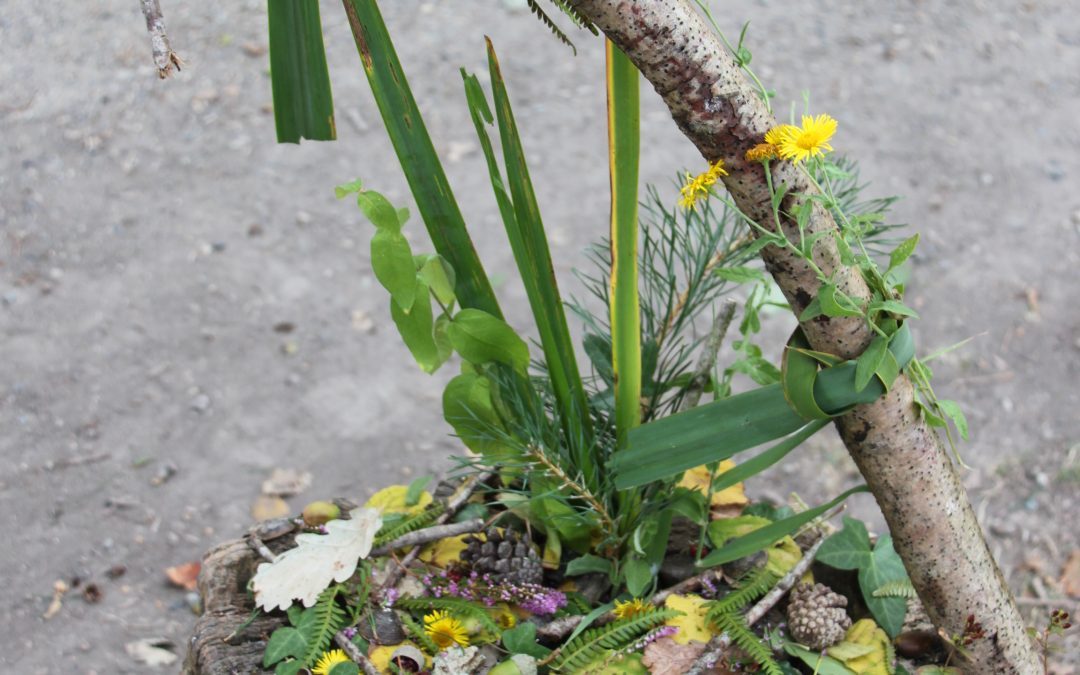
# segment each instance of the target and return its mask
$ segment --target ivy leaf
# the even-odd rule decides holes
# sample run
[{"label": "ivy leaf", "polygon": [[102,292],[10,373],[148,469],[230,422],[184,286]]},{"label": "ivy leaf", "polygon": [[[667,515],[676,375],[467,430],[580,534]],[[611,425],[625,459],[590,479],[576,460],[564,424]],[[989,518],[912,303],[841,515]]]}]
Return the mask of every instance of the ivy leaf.
[{"label": "ivy leaf", "polygon": [[843,528],[838,532],[830,536],[822,545],[817,554],[817,558],[820,562],[838,569],[851,570],[858,569],[867,563],[872,553],[869,536],[864,523],[859,520],[845,516],[843,520]]},{"label": "ivy leaf", "polygon": [[452,319],[448,329],[449,338],[455,349],[465,360],[477,365],[490,362],[498,362],[511,366],[521,373],[526,372],[529,361],[529,353],[527,345],[505,321],[479,309],[468,308],[460,311]]},{"label": "ivy leaf", "polygon": [[307,648],[307,642],[298,629],[290,626],[285,626],[277,629],[272,633],[263,654],[263,668],[268,667],[288,657],[301,658],[305,655]]},{"label": "ivy leaf", "polygon": [[279,663],[275,668],[274,675],[297,675],[304,667],[304,662],[298,659]]},{"label": "ivy leaf", "polygon": [[372,268],[377,280],[391,295],[395,303],[406,313],[410,312],[417,294],[417,272],[410,245],[404,236],[398,231],[379,229],[372,239],[370,247]]},{"label": "ivy leaf", "polygon": [[960,407],[955,401],[946,399],[939,399],[937,402],[940,411],[953,422],[962,439],[968,440],[969,436],[969,429],[967,421]]},{"label": "ivy leaf", "polygon": [[359,668],[357,664],[351,661],[341,662],[334,665],[329,671],[327,675],[359,675]]},{"label": "ivy leaf", "polygon": [[895,637],[901,632],[907,607],[905,598],[889,597],[874,597],[874,591],[887,583],[907,579],[907,573],[900,558],[893,547],[891,536],[883,534],[878,540],[868,564],[860,568],[859,573],[860,588],[868,607],[879,625],[891,637]]},{"label": "ivy leaf", "polygon": [[913,253],[919,241],[920,234],[916,234],[907,239],[896,247],[890,254],[890,262],[888,272],[902,265]]}]

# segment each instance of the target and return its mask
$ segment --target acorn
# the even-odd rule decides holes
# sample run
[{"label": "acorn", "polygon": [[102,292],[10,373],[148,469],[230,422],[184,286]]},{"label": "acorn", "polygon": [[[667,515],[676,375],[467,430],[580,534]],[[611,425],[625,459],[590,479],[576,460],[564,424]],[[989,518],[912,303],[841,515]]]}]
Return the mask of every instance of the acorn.
[{"label": "acorn", "polygon": [[336,504],[326,501],[314,501],[305,506],[302,512],[302,517],[305,524],[309,527],[316,527],[339,518],[341,514],[341,510]]}]

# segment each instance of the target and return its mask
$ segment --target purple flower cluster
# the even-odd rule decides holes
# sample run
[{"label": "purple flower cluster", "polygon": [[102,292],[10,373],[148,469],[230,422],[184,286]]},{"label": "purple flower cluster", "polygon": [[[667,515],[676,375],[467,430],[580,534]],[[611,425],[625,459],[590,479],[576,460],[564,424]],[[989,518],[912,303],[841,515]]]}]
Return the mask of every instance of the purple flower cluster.
[{"label": "purple flower cluster", "polygon": [[538,584],[527,583],[495,582],[489,574],[480,575],[474,571],[465,577],[445,570],[436,575],[427,574],[421,580],[433,597],[455,597],[483,603],[490,607],[500,602],[517,605],[531,613],[539,615],[552,615],[567,604],[567,599],[564,593]]},{"label": "purple flower cluster", "polygon": [[638,642],[634,644],[630,651],[638,651],[643,649],[653,642],[666,637],[672,636],[678,632],[678,627],[674,626],[662,626],[651,631],[641,638]]}]

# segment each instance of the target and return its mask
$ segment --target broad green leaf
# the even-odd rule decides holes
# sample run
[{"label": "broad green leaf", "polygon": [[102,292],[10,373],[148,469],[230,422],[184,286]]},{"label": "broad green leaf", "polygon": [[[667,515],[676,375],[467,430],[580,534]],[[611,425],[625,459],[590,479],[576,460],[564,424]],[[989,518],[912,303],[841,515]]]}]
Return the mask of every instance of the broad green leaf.
[{"label": "broad green leaf", "polygon": [[299,630],[290,626],[277,628],[271,635],[263,655],[263,666],[268,667],[288,657],[301,658],[306,654],[307,642]]},{"label": "broad green leaf", "polygon": [[329,671],[327,675],[359,675],[359,668],[357,664],[351,661],[346,662],[341,662],[334,665]]},{"label": "broad green leaf", "polygon": [[335,186],[335,195],[337,199],[341,199],[351,194],[355,194],[361,192],[363,188],[362,180],[358,178],[350,182]]},{"label": "broad green leaf", "polygon": [[855,391],[860,391],[867,386],[885,358],[888,351],[888,340],[879,334],[871,342],[857,360],[855,375]]},{"label": "broad green leaf", "polygon": [[804,323],[820,316],[824,314],[820,297],[814,297],[799,315],[798,320],[799,322]]},{"label": "broad green leaf", "polygon": [[318,0],[268,0],[269,46],[274,115],[278,142],[299,143],[301,138],[313,140],[334,140],[336,135],[331,88],[324,47]]},{"label": "broad green leaf", "polygon": [[390,301],[390,313],[402,339],[421,368],[427,373],[432,373],[444,363],[446,355],[440,349],[435,340],[434,325],[431,303],[426,285],[414,278],[416,298],[409,313],[405,313],[396,301]]},{"label": "broad green leaf", "polygon": [[372,268],[377,280],[390,293],[394,303],[405,312],[410,312],[417,297],[418,288],[416,270],[411,249],[408,242],[401,233],[388,230],[378,230],[372,239],[370,247]]},{"label": "broad green leaf", "polygon": [[375,0],[344,0],[345,8],[364,70],[382,118],[423,220],[437,252],[447,260],[456,273],[456,296],[461,306],[480,309],[498,317],[502,315],[488,279],[468,233],[462,216],[413,96],[386,27]]},{"label": "broad green leaf", "polygon": [[510,366],[521,373],[526,373],[529,362],[529,353],[527,345],[505,321],[478,309],[463,309],[452,318],[448,330],[450,340],[456,351],[466,360],[477,365],[492,362],[502,363]]},{"label": "broad green leaf", "polygon": [[626,561],[623,567],[623,572],[626,582],[628,592],[635,597],[642,597],[651,585],[653,580],[654,575],[651,566],[644,560],[632,558]]},{"label": "broad green leaf", "polygon": [[917,233],[900,244],[891,252],[890,257],[889,271],[899,267],[912,255],[919,241],[920,235]]},{"label": "broad green leaf", "polygon": [[525,654],[540,659],[548,655],[551,650],[537,643],[536,638],[536,624],[524,620],[513,628],[505,630],[501,633],[501,640],[504,648],[511,654]]},{"label": "broad green leaf", "polygon": [[901,632],[908,602],[903,598],[893,597],[874,597],[874,591],[887,583],[907,579],[907,574],[902,562],[893,547],[891,536],[882,535],[877,542],[867,564],[859,568],[859,582],[863,597],[878,624],[892,639]]},{"label": "broad green leaf", "polygon": [[566,576],[575,576],[590,573],[599,573],[610,574],[613,566],[610,560],[590,554],[586,554],[569,562],[565,571]]},{"label": "broad green leaf", "polygon": [[437,352],[437,358],[441,363],[446,361],[453,352],[453,347],[448,334],[451,319],[449,315],[442,313],[435,320],[433,331],[433,337]]},{"label": "broad green leaf", "polygon": [[834,237],[842,264],[849,266],[854,266],[856,263],[856,257],[849,244],[841,233],[835,232]]},{"label": "broad green leaf", "polygon": [[724,280],[740,284],[761,281],[765,279],[763,272],[759,269],[742,266],[720,266],[714,269],[714,274]]},{"label": "broad green leaf", "polygon": [[942,413],[951,420],[959,433],[962,439],[968,440],[969,436],[969,429],[967,421],[959,405],[955,401],[946,399],[938,399],[937,404]]},{"label": "broad green leaf", "polygon": [[418,276],[424,281],[442,305],[449,307],[455,300],[454,290],[455,278],[453,270],[443,256],[437,255],[426,256],[419,267]]},{"label": "broad green leaf", "polygon": [[584,351],[589,358],[596,372],[604,382],[609,384],[614,381],[614,374],[610,342],[599,335],[587,333],[583,341]]},{"label": "broad green leaf", "polygon": [[833,500],[817,507],[802,512],[790,517],[771,523],[740,537],[735,538],[711,553],[698,564],[702,567],[711,567],[742,558],[764,549],[779,540],[794,533],[801,527],[841,503],[852,494],[870,491],[866,486],[862,485],[846,491]]}]

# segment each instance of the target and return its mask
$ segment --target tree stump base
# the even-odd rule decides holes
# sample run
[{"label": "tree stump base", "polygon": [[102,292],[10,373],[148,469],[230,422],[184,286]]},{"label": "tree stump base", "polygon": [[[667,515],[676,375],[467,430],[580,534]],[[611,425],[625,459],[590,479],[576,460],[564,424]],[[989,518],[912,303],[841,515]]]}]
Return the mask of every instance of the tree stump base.
[{"label": "tree stump base", "polygon": [[[230,675],[262,672],[262,657],[269,635],[286,621],[285,616],[270,616],[260,613],[247,625],[255,609],[253,597],[247,590],[248,583],[263,560],[251,547],[245,539],[236,539],[221,544],[212,549],[204,556],[198,582],[198,588],[203,604],[203,612],[196,623],[182,671],[183,675]],[[293,536],[288,536],[269,542],[268,547],[277,552],[293,546]]]}]

